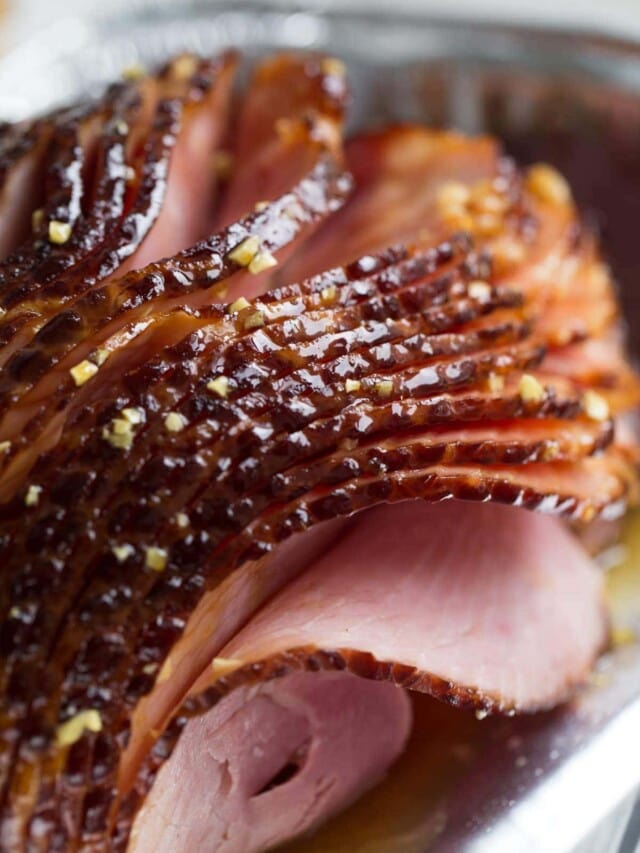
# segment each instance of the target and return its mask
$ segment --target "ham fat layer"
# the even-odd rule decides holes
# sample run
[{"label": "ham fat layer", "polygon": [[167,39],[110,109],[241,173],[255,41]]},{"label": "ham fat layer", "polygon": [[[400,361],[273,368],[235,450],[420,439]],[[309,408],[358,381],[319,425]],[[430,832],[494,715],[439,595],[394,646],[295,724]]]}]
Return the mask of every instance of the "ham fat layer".
[{"label": "ham fat layer", "polygon": [[402,750],[412,724],[407,689],[481,713],[532,712],[562,702],[586,679],[608,636],[600,577],[564,520],[594,542],[636,499],[638,380],[627,359],[611,277],[561,175],[544,165],[520,171],[494,140],[406,125],[342,139],[348,88],[343,65],[330,57],[286,53],[257,62],[244,91],[234,95],[235,54],[208,61],[185,53],[153,74],[112,86],[101,100],[0,130],[0,778],[0,846],[8,851],[153,850],[262,851],[315,827],[379,780]]}]

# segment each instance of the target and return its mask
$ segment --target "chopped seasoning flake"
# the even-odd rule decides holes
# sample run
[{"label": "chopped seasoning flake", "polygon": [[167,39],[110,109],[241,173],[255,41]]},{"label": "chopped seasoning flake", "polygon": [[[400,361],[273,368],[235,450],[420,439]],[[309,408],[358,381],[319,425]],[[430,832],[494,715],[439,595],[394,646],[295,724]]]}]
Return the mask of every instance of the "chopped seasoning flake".
[{"label": "chopped seasoning flake", "polygon": [[90,379],[97,374],[99,367],[94,363],[88,360],[84,360],[73,367],[69,371],[77,387],[79,387],[85,384]]},{"label": "chopped seasoning flake", "polygon": [[566,180],[556,169],[546,164],[536,164],[529,169],[526,180],[526,188],[541,201],[554,205],[567,204],[571,199],[571,190]]},{"label": "chopped seasoning flake", "polygon": [[9,451],[11,446],[11,442],[7,440],[0,442],[0,454],[5,453]]},{"label": "chopped seasoning flake", "polygon": [[229,380],[225,375],[221,375],[207,382],[206,388],[221,397],[226,398],[229,392]]},{"label": "chopped seasoning flake", "polygon": [[185,512],[180,512],[176,514],[175,519],[177,526],[184,529],[188,527],[190,523],[189,517]]},{"label": "chopped seasoning flake", "polygon": [[123,563],[130,557],[135,553],[135,548],[130,544],[126,543],[121,545],[113,546],[111,550],[114,555],[116,559],[119,563]]},{"label": "chopped seasoning flake", "polygon": [[518,392],[521,398],[525,402],[539,402],[543,400],[545,393],[544,388],[538,380],[533,376],[529,374],[523,374],[519,382],[518,388]]},{"label": "chopped seasoning flake", "polygon": [[156,546],[150,546],[145,548],[145,565],[152,570],[160,572],[166,568],[168,561],[168,554],[167,550]]},{"label": "chopped seasoning flake", "polygon": [[136,178],[136,174],[135,170],[132,166],[128,165],[125,168],[124,175],[126,182],[130,184],[134,182]]},{"label": "chopped seasoning flake", "polygon": [[185,428],[188,422],[186,418],[181,414],[177,412],[169,412],[164,419],[164,425],[168,432],[180,432]]},{"label": "chopped seasoning flake", "polygon": [[91,361],[99,367],[103,365],[106,362],[110,355],[110,351],[106,349],[102,348],[95,351],[90,357]]},{"label": "chopped seasoning flake", "polygon": [[342,77],[346,75],[346,67],[344,62],[334,57],[327,57],[322,60],[320,65],[322,73],[326,75],[337,76]]},{"label": "chopped seasoning flake", "polygon": [[55,244],[63,244],[67,242],[71,235],[72,229],[70,224],[56,220],[49,221],[48,233],[49,241]]},{"label": "chopped seasoning flake", "polygon": [[32,211],[32,229],[34,232],[38,231],[43,223],[44,219],[44,210],[41,208]]},{"label": "chopped seasoning flake", "polygon": [[122,417],[132,425],[140,425],[146,421],[146,414],[144,409],[139,407],[128,407],[123,409],[121,413]]},{"label": "chopped seasoning flake", "polygon": [[221,678],[233,671],[243,666],[244,662],[240,659],[226,658],[217,657],[212,660],[211,668],[216,678]]},{"label": "chopped seasoning flake", "polygon": [[245,297],[240,297],[228,306],[231,313],[237,313],[245,309],[251,305]]},{"label": "chopped seasoning flake", "polygon": [[128,134],[129,130],[129,126],[126,121],[120,119],[115,122],[115,129],[120,135],[124,136]]},{"label": "chopped seasoning flake", "polygon": [[148,675],[152,675],[156,673],[158,669],[158,663],[148,663],[143,666],[142,670],[144,674]]},{"label": "chopped seasoning flake", "polygon": [[491,393],[500,393],[504,389],[505,381],[503,376],[491,372],[487,378],[487,385]]},{"label": "chopped seasoning flake", "polygon": [[489,711],[485,709],[478,709],[475,711],[475,715],[476,719],[480,721],[486,719],[489,715]]},{"label": "chopped seasoning flake", "polygon": [[26,493],[24,502],[26,506],[30,507],[39,505],[40,496],[42,491],[42,486],[36,485],[30,485]]},{"label": "chopped seasoning flake", "polygon": [[390,396],[393,390],[393,384],[392,380],[381,380],[375,383],[375,388],[377,392],[380,396],[386,397]]},{"label": "chopped seasoning flake", "polygon": [[254,210],[257,212],[262,212],[265,210],[269,207],[269,202],[264,200],[262,200],[257,202],[254,206]]},{"label": "chopped seasoning flake", "polygon": [[346,393],[351,393],[359,391],[361,387],[361,383],[359,380],[347,379],[345,383],[345,389]]},{"label": "chopped seasoning flake", "polygon": [[21,609],[17,606],[12,606],[10,609],[8,614],[10,619],[19,619],[22,617],[22,613]]},{"label": "chopped seasoning flake", "polygon": [[61,747],[70,746],[77,742],[81,738],[85,731],[89,731],[95,733],[99,733],[102,729],[102,722],[100,714],[96,709],[88,709],[78,713],[60,725],[57,730],[56,737],[57,745]]},{"label": "chopped seasoning flake", "polygon": [[457,209],[464,208],[469,202],[471,195],[470,189],[466,185],[456,182],[448,182],[441,187],[437,194],[436,202],[439,208],[444,212],[448,212]]},{"label": "chopped seasoning flake", "polygon": [[593,390],[589,389],[582,395],[582,408],[590,419],[600,421],[606,420],[610,415],[610,411],[608,403],[605,398]]},{"label": "chopped seasoning flake", "polygon": [[179,80],[187,80],[195,74],[198,68],[198,60],[194,55],[188,54],[184,54],[174,60],[171,67],[173,76]]},{"label": "chopped seasoning flake", "polygon": [[259,328],[263,326],[265,321],[264,315],[262,311],[257,310],[246,317],[243,322],[243,325],[245,329]]},{"label": "chopped seasoning flake", "polygon": [[255,275],[275,266],[277,266],[277,260],[269,251],[262,251],[257,253],[248,265],[249,272]]},{"label": "chopped seasoning flake", "polygon": [[121,73],[122,78],[126,81],[135,81],[146,75],[146,68],[139,62],[135,62],[124,68]]},{"label": "chopped seasoning flake", "polygon": [[468,284],[467,289],[468,295],[472,298],[481,301],[486,301],[490,299],[491,295],[491,287],[487,282],[479,280],[474,280]]},{"label": "chopped seasoning flake", "polygon": [[102,433],[102,438],[117,449],[128,450],[132,447],[134,436],[133,424],[128,419],[124,418],[114,418],[111,422],[110,426],[104,426]]},{"label": "chopped seasoning flake", "polygon": [[244,239],[234,248],[229,252],[227,257],[232,261],[243,267],[247,267],[258,252],[260,247],[259,238],[254,235]]},{"label": "chopped seasoning flake", "polygon": [[330,285],[320,290],[320,297],[323,304],[328,306],[332,304],[335,300],[337,296],[337,289],[334,285]]}]

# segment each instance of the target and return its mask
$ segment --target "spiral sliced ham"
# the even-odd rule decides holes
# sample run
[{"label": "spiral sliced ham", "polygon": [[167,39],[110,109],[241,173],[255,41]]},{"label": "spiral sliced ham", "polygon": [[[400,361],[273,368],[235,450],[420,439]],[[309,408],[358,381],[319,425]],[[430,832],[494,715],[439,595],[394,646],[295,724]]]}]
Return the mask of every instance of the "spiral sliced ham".
[{"label": "spiral sliced ham", "polygon": [[[636,496],[637,447],[632,415],[639,398],[638,380],[626,360],[611,279],[560,175],[541,165],[521,174],[493,141],[415,127],[391,128],[341,141],[347,88],[342,63],[326,57],[283,54],[257,64],[245,93],[231,100],[234,55],[211,61],[184,54],[156,74],[115,87],[98,103],[3,131],[1,161],[7,258],[0,274],[0,549],[2,849],[262,850],[312,828],[376,782],[403,748],[411,723],[404,687],[485,713],[532,711],[562,702],[585,678],[607,639],[599,575],[560,517],[585,525],[617,519]],[[39,211],[29,239],[25,212],[12,202],[18,185]],[[45,151],[50,153],[44,199],[32,194]]]}]

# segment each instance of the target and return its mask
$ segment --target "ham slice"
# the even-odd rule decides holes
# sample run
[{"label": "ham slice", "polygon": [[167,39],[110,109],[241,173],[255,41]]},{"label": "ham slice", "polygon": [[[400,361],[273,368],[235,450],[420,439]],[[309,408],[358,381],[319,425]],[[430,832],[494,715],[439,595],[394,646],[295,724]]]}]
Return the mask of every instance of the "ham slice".
[{"label": "ham slice", "polygon": [[[340,541],[265,606],[224,648],[193,689],[202,689],[220,672],[224,673],[208,691],[212,709],[187,723],[172,757],[164,764],[137,820],[130,851],[203,849],[252,853],[303,832],[350,803],[353,797],[377,782],[398,753],[408,732],[407,707],[377,680],[368,692],[355,676],[384,680],[431,693],[456,705],[531,711],[555,703],[586,675],[607,637],[600,573],[558,521],[513,509],[451,502],[435,507],[416,502],[375,510],[358,519]],[[290,777],[263,793],[266,784],[285,768]],[[321,673],[298,672],[308,667],[329,670]]]}]

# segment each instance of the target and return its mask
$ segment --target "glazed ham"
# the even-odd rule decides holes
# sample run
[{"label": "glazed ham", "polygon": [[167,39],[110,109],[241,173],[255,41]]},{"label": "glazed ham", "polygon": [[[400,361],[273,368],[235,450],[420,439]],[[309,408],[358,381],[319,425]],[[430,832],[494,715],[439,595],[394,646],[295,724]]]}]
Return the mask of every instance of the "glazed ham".
[{"label": "glazed ham", "polygon": [[640,386],[626,359],[611,279],[560,175],[542,164],[521,173],[492,140],[415,127],[390,128],[341,140],[347,89],[344,66],[333,58],[285,54],[260,62],[243,94],[231,94],[236,56],[206,61],[185,53],[154,74],[112,87],[101,101],[3,130],[1,154],[4,259],[0,264],[0,516],[2,847],[8,850],[265,850],[318,825],[380,779],[404,747],[411,725],[408,689],[482,713],[530,712],[561,703],[585,680],[608,638],[600,575],[563,518],[585,527],[611,524],[636,497],[637,446],[633,418]]}]

